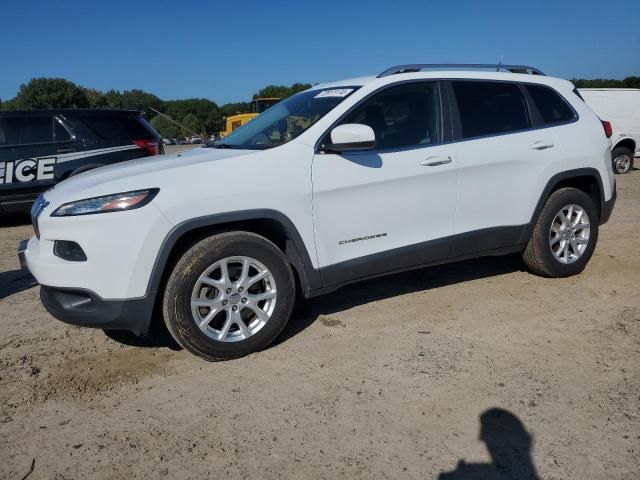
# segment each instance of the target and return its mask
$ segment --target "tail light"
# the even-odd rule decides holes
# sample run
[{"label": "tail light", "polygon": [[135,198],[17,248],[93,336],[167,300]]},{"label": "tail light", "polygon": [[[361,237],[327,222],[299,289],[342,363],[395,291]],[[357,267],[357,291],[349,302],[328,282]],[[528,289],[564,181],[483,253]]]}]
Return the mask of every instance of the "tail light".
[{"label": "tail light", "polygon": [[149,156],[154,156],[159,154],[160,152],[158,141],[154,139],[133,139],[133,143],[147,152]]},{"label": "tail light", "polygon": [[606,137],[609,138],[611,138],[613,132],[612,131],[612,127],[610,122],[608,121],[602,121],[602,123]]}]

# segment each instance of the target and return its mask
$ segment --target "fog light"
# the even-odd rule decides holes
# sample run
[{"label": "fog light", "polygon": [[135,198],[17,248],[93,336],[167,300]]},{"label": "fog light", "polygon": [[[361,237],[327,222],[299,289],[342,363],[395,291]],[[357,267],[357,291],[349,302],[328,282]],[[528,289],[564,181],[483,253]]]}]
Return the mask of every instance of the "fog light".
[{"label": "fog light", "polygon": [[78,243],[71,241],[56,240],[54,243],[54,255],[65,260],[72,261],[86,261],[87,259],[86,255]]}]

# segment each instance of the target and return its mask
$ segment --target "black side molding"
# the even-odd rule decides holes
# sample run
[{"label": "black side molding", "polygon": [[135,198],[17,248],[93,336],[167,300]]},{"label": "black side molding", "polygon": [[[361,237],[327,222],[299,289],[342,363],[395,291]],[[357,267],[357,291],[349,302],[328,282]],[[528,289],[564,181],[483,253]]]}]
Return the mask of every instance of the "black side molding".
[{"label": "black side molding", "polygon": [[451,263],[471,258],[486,256],[494,256],[523,251],[524,245],[518,242],[525,225],[488,228],[419,243],[361,257],[324,267],[320,271],[324,285],[322,289],[311,291],[309,296],[316,296],[329,293],[347,284],[384,275],[446,263]]}]

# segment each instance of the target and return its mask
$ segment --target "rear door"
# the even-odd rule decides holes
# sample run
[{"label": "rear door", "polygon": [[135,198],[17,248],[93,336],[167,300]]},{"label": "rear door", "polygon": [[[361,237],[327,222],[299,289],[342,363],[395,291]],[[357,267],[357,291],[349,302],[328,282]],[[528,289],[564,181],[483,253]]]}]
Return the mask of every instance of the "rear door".
[{"label": "rear door", "polygon": [[458,204],[455,217],[456,233],[452,255],[457,256],[511,246],[518,244],[524,227],[529,221],[547,180],[554,174],[564,168],[563,158],[560,154],[553,128],[537,128],[527,100],[528,94],[522,85],[513,82],[474,80],[453,80],[450,84],[455,99],[454,106],[457,110],[457,136],[460,141],[457,145],[460,165]]},{"label": "rear door", "polygon": [[409,82],[386,88],[365,99],[342,119],[339,124],[356,123],[370,125],[376,136],[376,146],[374,150],[338,154],[320,150],[313,158],[313,208],[318,259],[324,284],[332,285],[353,279],[405,268],[443,258],[448,255],[454,230],[455,201],[457,182],[457,165],[454,147],[447,139],[449,117],[443,114],[442,105],[446,105],[438,81]]},{"label": "rear door", "polygon": [[0,196],[10,195],[25,195],[44,190],[58,180],[57,169],[58,162],[65,158],[83,156],[82,150],[78,148],[71,133],[59,118],[51,114],[39,114],[35,113],[31,115],[3,115],[0,119]]}]

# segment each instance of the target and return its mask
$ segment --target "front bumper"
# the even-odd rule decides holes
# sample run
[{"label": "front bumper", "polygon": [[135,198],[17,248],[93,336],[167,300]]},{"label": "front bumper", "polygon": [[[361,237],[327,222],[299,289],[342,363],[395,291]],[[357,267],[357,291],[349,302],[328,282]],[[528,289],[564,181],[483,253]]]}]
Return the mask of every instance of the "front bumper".
[{"label": "front bumper", "polygon": [[150,327],[155,295],[148,295],[142,298],[123,300],[105,300],[89,290],[50,287],[42,285],[40,291],[40,298],[47,311],[58,320],[71,325],[104,329],[127,330],[137,335],[148,333]]}]

